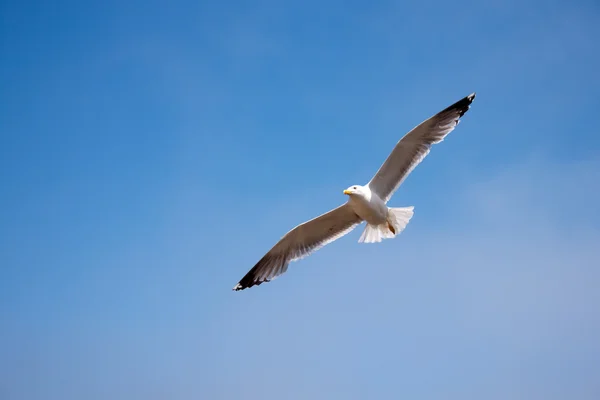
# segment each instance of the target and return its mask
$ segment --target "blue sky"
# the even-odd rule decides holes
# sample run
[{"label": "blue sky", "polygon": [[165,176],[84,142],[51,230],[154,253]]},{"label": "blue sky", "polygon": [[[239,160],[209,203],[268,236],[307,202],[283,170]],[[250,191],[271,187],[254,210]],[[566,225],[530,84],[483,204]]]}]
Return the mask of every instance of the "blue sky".
[{"label": "blue sky", "polygon": [[[600,395],[600,247],[600,133],[596,119],[600,105],[600,8],[596,1],[492,2],[271,2],[2,2],[0,9],[0,397],[7,400],[62,399],[354,399],[404,397],[414,399],[597,399]],[[295,264],[276,281],[238,293],[230,289],[288,229],[345,201],[344,187],[367,182],[403,134],[424,119],[475,90],[477,98],[457,129],[419,165],[392,199],[391,206],[415,205],[415,216],[400,237],[375,245],[357,244],[362,228]]]}]

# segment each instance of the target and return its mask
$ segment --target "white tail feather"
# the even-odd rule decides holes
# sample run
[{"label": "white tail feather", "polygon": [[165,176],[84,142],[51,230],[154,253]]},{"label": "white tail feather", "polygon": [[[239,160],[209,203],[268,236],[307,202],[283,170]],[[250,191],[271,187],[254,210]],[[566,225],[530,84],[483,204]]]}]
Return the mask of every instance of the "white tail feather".
[{"label": "white tail feather", "polygon": [[414,215],[413,206],[408,207],[390,208],[389,207],[388,218],[392,224],[395,229],[397,235],[405,229],[413,215]]},{"label": "white tail feather", "polygon": [[[388,210],[388,218],[387,222],[376,226],[367,224],[358,242],[371,243],[380,242],[384,239],[392,238],[401,233],[405,228],[414,214],[412,205],[408,207],[390,208]],[[390,229],[389,224],[393,227],[394,232]]]}]

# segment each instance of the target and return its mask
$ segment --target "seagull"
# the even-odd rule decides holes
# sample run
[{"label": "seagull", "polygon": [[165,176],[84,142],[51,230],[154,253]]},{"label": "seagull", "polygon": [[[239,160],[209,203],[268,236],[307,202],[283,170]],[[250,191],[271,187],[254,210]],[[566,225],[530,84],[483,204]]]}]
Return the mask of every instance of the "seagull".
[{"label": "seagull", "polygon": [[342,191],[349,198],[346,203],[328,212],[297,226],[285,234],[232,289],[236,291],[242,290],[273,280],[287,271],[289,263],[305,257],[326,245],[346,235],[365,220],[366,226],[358,241],[362,243],[373,243],[380,242],[384,239],[393,238],[403,231],[412,217],[414,207],[388,207],[387,203],[408,175],[428,154],[432,145],[441,142],[458,124],[461,118],[469,109],[475,97],[474,92],[419,124],[398,141],[391,153],[367,185],[353,185]]}]

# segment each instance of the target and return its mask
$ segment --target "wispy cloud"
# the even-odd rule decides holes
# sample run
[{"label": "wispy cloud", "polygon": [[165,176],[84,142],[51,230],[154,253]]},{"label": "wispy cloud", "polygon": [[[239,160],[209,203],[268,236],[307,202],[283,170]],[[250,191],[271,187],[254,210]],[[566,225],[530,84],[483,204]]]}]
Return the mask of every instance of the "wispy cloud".
[{"label": "wispy cloud", "polygon": [[[222,323],[222,332],[233,332],[241,326],[255,326],[256,331],[248,332],[243,342],[227,351],[233,356],[244,351],[244,357],[260,364],[273,379],[284,379],[278,369],[271,369],[267,364],[288,365],[294,370],[312,368],[290,345],[302,348],[310,342],[313,354],[323,352],[325,358],[344,357],[344,344],[360,343],[363,334],[371,338],[362,351],[354,348],[351,365],[387,365],[390,357],[403,360],[397,367],[406,385],[403,394],[439,398],[461,398],[496,393],[498,398],[506,397],[559,399],[571,396],[592,399],[600,393],[593,371],[599,368],[600,347],[595,339],[600,333],[600,320],[597,309],[600,299],[595,285],[600,279],[600,225],[596,215],[600,189],[595,183],[600,167],[596,160],[558,163],[549,160],[536,159],[521,162],[498,173],[482,175],[458,191],[459,195],[439,200],[438,206],[453,214],[443,225],[422,225],[418,214],[429,212],[417,203],[415,219],[401,236],[389,243],[370,246],[355,243],[360,233],[355,232],[299,263],[294,263],[284,277],[232,302]],[[440,378],[437,388],[433,377],[429,388],[406,384],[405,379],[422,379],[433,369]],[[464,374],[456,374],[450,358],[459,357]],[[249,381],[260,378],[252,372],[240,372]],[[358,390],[368,383],[358,380],[349,383]],[[350,374],[353,367],[344,365],[335,367]],[[271,392],[274,399],[284,393],[276,388]],[[274,296],[278,299],[277,305],[264,303]],[[291,367],[291,358],[301,365]],[[218,343],[230,343],[227,336]],[[440,377],[453,376],[450,382]],[[559,381],[551,378],[561,373]],[[317,331],[304,325],[309,322]]]}]

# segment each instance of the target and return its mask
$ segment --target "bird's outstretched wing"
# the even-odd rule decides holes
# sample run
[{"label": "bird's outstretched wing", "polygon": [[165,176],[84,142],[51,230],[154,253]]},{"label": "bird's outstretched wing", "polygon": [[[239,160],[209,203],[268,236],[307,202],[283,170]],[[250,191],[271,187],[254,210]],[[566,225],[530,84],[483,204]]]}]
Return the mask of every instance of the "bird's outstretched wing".
[{"label": "bird's outstretched wing", "polygon": [[294,261],[304,257],[350,232],[363,221],[354,212],[348,204],[344,204],[324,214],[297,226],[284,235],[276,245],[266,254],[257,263],[238,283],[232,290],[241,290],[267,282],[286,272],[290,261]]},{"label": "bird's outstretched wing", "polygon": [[472,93],[418,125],[405,135],[397,144],[391,153],[367,186],[387,203],[403,181],[410,173],[429,153],[431,145],[441,142],[457,125],[461,117],[466,113],[475,97],[475,93]]}]

